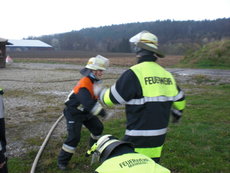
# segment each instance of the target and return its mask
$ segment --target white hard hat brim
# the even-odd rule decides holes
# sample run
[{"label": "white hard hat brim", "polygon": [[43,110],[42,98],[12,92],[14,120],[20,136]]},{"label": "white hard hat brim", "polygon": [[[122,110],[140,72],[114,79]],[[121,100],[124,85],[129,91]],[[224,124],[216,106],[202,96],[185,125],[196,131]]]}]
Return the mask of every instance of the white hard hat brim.
[{"label": "white hard hat brim", "polygon": [[145,33],[150,33],[148,31],[144,30],[143,31],[135,35],[129,39],[129,42],[134,43],[134,44],[138,42],[140,42],[141,38],[141,36]]},{"label": "white hard hat brim", "polygon": [[143,49],[145,49],[149,51],[153,52],[160,58],[164,58],[165,57],[163,53],[160,52],[162,51],[160,51],[153,46],[155,45],[143,43],[141,42],[137,42],[136,45],[137,46]]},{"label": "white hard hat brim", "polygon": [[106,69],[109,65],[109,60],[106,58],[100,55],[95,56],[97,57],[91,57],[88,61],[87,65],[84,67],[92,70],[104,70],[102,71],[106,70]]},{"label": "white hard hat brim", "polygon": [[104,70],[102,71],[106,70],[106,68],[94,65],[93,65],[89,64],[91,65],[86,65],[85,67],[92,70]]},{"label": "white hard hat brim", "polygon": [[129,41],[130,43],[134,43],[134,44],[140,41],[141,36],[142,32],[140,33],[139,33],[130,38]]}]

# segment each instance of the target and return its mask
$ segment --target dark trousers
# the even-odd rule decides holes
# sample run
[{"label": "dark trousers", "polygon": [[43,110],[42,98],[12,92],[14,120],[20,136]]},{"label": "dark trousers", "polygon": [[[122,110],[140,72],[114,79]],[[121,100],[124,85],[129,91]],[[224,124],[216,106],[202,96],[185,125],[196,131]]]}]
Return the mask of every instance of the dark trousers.
[{"label": "dark trousers", "polygon": [[[67,110],[63,111],[67,121],[67,130],[68,134],[67,138],[63,144],[71,147],[76,148],[79,142],[80,142],[81,132],[82,125],[84,125],[94,136],[98,136],[102,134],[103,130],[103,125],[101,121],[100,121],[98,117],[89,114],[71,115]],[[68,152],[65,150],[61,149],[61,150],[58,157],[58,163],[61,164],[67,165],[73,154],[73,153]],[[92,141],[97,142],[92,139],[90,139],[91,144],[89,145],[92,145]]]},{"label": "dark trousers", "polygon": [[3,167],[3,168],[0,169],[0,173],[8,173],[7,166],[7,159],[4,154],[6,151],[6,143],[5,128],[5,122],[4,118],[0,118],[0,146],[1,144],[0,159],[2,163],[4,159],[5,163],[6,162]]}]

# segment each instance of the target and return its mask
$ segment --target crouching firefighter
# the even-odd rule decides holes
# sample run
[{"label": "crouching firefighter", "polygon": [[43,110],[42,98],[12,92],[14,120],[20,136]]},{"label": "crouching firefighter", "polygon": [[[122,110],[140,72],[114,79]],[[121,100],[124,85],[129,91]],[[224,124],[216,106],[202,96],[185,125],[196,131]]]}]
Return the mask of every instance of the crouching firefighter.
[{"label": "crouching firefighter", "polygon": [[135,152],[133,147],[131,143],[123,141],[118,140],[118,139],[111,135],[104,135],[92,146],[90,150],[88,150],[87,155],[88,156],[94,153],[98,154],[100,163],[102,163],[95,171],[95,173],[171,173],[169,172],[171,171],[156,163],[150,158],[144,155]]},{"label": "crouching firefighter", "polygon": [[66,107],[65,107],[63,112],[67,122],[67,129],[68,135],[66,140],[65,140],[58,157],[58,167],[63,170],[66,169],[67,165],[75,151],[76,148],[80,140],[81,130],[83,124],[91,133],[89,143],[91,147],[98,139],[103,131],[103,125],[97,116],[98,115],[105,117],[106,113],[94,93],[93,89],[94,85],[100,82],[103,74],[103,71],[107,68],[109,64],[109,60],[101,55],[98,55],[89,59],[87,64],[80,72],[84,77],[80,79],[80,80],[77,84],[73,89],[65,102]]},{"label": "crouching firefighter", "polygon": [[129,39],[132,45],[133,44],[135,48],[136,56],[138,58],[138,62],[123,73],[115,83],[109,89],[98,88],[97,91],[101,101],[108,106],[112,106],[115,104],[125,104],[126,118],[127,121],[125,134],[123,140],[133,143],[135,148],[135,151],[154,159],[155,162],[159,163],[167,131],[168,124],[170,119],[170,113],[173,117],[174,122],[178,122],[186,105],[184,92],[179,88],[172,74],[162,67],[156,62],[158,58],[163,58],[164,56],[158,49],[158,38],[153,34],[147,31],[143,31]]},{"label": "crouching firefighter", "polygon": [[7,157],[5,156],[6,150],[6,145],[5,128],[4,111],[3,92],[4,93],[2,88],[0,88],[0,173],[8,173],[7,164]]}]

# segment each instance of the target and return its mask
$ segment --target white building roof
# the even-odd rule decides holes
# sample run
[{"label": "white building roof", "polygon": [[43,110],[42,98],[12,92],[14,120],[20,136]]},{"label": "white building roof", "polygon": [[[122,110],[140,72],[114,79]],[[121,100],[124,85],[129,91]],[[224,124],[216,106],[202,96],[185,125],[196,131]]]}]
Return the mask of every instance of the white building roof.
[{"label": "white building roof", "polygon": [[0,36],[0,43],[5,43],[6,45],[10,45],[10,44],[7,39],[1,38]]},{"label": "white building roof", "polygon": [[7,42],[9,40],[2,38],[0,38],[0,42]]},{"label": "white building roof", "polygon": [[7,41],[13,45],[9,45],[6,47],[45,47],[47,48],[52,47],[52,46],[43,42],[39,40],[9,40]]}]

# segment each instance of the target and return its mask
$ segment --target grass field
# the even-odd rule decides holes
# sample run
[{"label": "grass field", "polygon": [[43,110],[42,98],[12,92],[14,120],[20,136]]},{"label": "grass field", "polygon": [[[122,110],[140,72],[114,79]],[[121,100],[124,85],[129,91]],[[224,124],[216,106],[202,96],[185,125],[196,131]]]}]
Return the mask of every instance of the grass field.
[{"label": "grass field", "polygon": [[[187,85],[183,84],[181,87],[186,91],[187,99],[187,106],[180,124],[170,124],[168,133],[163,153],[161,164],[170,169],[174,173],[228,173],[230,170],[229,158],[230,160],[230,132],[229,128],[230,122],[230,118],[229,114],[230,110],[230,104],[229,100],[230,94],[230,84],[225,84],[217,86],[193,83],[195,85]],[[86,158],[85,154],[87,147],[89,132],[83,128],[81,142],[69,166],[69,170],[64,171],[70,173],[87,173],[92,172],[99,164],[94,164],[91,168],[90,163],[90,158]],[[58,173],[63,171],[58,170],[56,164],[56,158],[60,148],[62,141],[51,138],[39,162],[36,173]],[[37,151],[32,151],[21,158],[14,158],[9,161],[9,171],[15,173],[22,173],[29,172],[32,163]],[[112,120],[104,122],[105,128],[104,134],[111,133],[120,138],[124,134],[125,124],[125,115],[122,113]],[[117,109],[123,109],[123,107],[117,107]],[[42,141],[35,141],[40,143]]]}]

